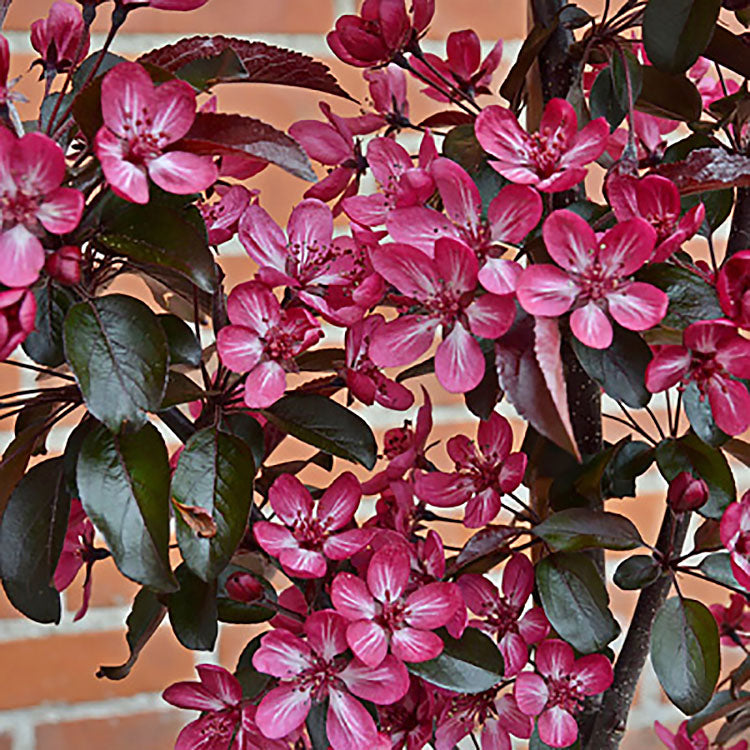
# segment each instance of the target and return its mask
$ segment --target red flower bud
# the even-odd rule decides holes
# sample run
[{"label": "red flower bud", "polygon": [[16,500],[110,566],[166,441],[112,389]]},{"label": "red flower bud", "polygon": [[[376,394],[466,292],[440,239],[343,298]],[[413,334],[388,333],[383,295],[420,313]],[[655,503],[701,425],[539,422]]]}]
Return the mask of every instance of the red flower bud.
[{"label": "red flower bud", "polygon": [[689,472],[683,471],[670,482],[667,499],[670,506],[674,512],[679,513],[696,510],[705,504],[708,498],[709,490],[705,480],[693,477]]},{"label": "red flower bud", "polygon": [[262,597],[264,593],[263,585],[251,574],[238,571],[232,574],[227,580],[225,586],[226,591],[230,598],[240,602],[250,603],[256,601]]},{"label": "red flower bud", "polygon": [[52,5],[47,17],[34,22],[31,27],[31,41],[34,48],[40,55],[45,69],[60,72],[78,64],[87,56],[89,48],[89,33],[80,11],[75,7],[59,0]]},{"label": "red flower bud", "polygon": [[64,246],[48,257],[45,264],[45,269],[50,276],[61,284],[72,285],[76,284],[80,281],[81,275],[80,263],[81,261],[81,249],[75,246]]}]

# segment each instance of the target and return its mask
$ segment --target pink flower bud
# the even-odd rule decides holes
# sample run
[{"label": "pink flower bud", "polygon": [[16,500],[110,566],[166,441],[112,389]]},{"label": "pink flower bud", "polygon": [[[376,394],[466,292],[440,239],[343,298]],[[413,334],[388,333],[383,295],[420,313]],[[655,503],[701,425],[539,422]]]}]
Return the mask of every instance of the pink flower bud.
[{"label": "pink flower bud", "polygon": [[48,257],[45,264],[45,269],[50,276],[60,283],[68,285],[74,285],[80,282],[81,274],[80,264],[82,256],[80,248],[73,246],[64,246]]},{"label": "pink flower bud", "polygon": [[670,482],[667,499],[670,506],[674,512],[681,513],[696,510],[705,504],[708,498],[709,491],[706,482],[701,479],[693,477],[689,472],[683,471]]},{"label": "pink flower bud", "polygon": [[225,586],[228,595],[236,601],[248,603],[256,601],[262,597],[264,592],[263,586],[255,577],[248,573],[238,572],[234,572],[227,580]]},{"label": "pink flower bud", "polygon": [[81,13],[76,7],[58,0],[52,6],[47,17],[34,22],[31,27],[31,41],[34,48],[40,55],[46,70],[60,72],[78,64],[87,56],[89,48],[89,33]]}]

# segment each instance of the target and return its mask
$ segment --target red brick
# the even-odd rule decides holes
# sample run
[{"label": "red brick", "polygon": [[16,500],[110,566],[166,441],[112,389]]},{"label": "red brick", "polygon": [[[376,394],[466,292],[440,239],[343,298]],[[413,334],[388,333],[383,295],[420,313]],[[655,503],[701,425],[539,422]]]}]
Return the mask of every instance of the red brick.
[{"label": "red brick", "polygon": [[644,728],[646,729],[632,730],[627,732],[619,750],[664,750],[664,746],[659,740],[652,728]]},{"label": "red brick", "polygon": [[[123,632],[85,633],[73,636],[53,636],[43,639],[0,644],[0,710],[32,706],[47,701],[63,701],[71,703],[106,699],[162,690],[173,681],[193,678],[194,674],[192,653],[181,646],[168,628],[161,628],[145,648],[140,659],[127,679],[120,681],[99,680],[94,675],[100,665],[122,664],[127,658],[128,652]],[[17,675],[25,675],[20,681]]]},{"label": "red brick", "polygon": [[5,735],[0,735],[0,750],[12,750],[13,746],[13,740],[11,736],[3,734]]},{"label": "red brick", "polygon": [[163,713],[148,713],[97,720],[90,720],[39,726],[36,731],[36,750],[78,750],[82,748],[107,748],[107,750],[130,750],[135,747],[139,750],[166,750],[173,747],[178,733],[185,724],[192,719],[192,713],[174,710]]},{"label": "red brick", "polygon": [[444,38],[452,31],[470,28],[475,30],[483,39],[494,42],[498,39],[516,39],[525,37],[527,4],[524,0],[461,0],[461,2],[444,2],[436,4],[436,13],[428,33],[431,38]]}]

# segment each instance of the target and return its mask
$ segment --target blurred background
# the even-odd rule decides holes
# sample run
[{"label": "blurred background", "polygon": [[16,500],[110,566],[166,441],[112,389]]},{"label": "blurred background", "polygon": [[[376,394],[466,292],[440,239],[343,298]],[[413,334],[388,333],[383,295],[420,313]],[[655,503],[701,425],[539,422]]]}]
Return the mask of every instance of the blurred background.
[{"label": "blurred background", "polygon": [[[160,699],[161,690],[173,681],[194,679],[196,663],[216,662],[232,670],[240,651],[256,631],[250,626],[222,625],[214,653],[191,653],[178,644],[166,622],[151,640],[128,678],[117,682],[96,679],[97,666],[121,664],[128,656],[123,625],[137,587],[122,577],[109,559],[95,565],[91,608],[83,621],[71,621],[80,604],[83,574],[65,593],[66,610],[60,627],[38,625],[21,618],[0,592],[0,750],[80,750],[84,748],[170,750],[181,727],[191,718],[188,712],[174,710]],[[194,34],[224,34],[263,41],[309,54],[327,63],[351,95],[363,99],[365,91],[359,71],[339,63],[329,52],[324,37],[338,15],[355,12],[358,0],[211,0],[203,9],[185,13],[142,10],[132,13],[111,50],[129,57]],[[504,40],[503,62],[494,79],[495,91],[518,51],[526,32],[526,0],[437,0],[437,12],[424,47],[443,56],[445,38],[450,31],[472,28],[481,36],[487,52],[499,37]],[[235,84],[218,89],[219,111],[249,114],[285,130],[299,119],[323,119],[318,107],[321,95],[303,90],[272,86]],[[4,29],[13,55],[10,77],[24,76],[16,89],[28,97],[29,103],[20,107],[23,119],[35,117],[41,93],[37,69],[28,70],[34,58],[28,36],[30,24],[47,13],[52,0],[14,0]],[[622,750],[655,750],[662,747],[651,728],[656,719],[673,726],[680,716],[663,699],[656,679],[647,667]],[[261,202],[283,226],[291,207],[299,200],[308,185],[272,166],[247,183],[261,190]],[[633,517],[649,542],[657,535],[664,485],[649,473],[639,480],[639,499],[610,502],[608,509]],[[442,440],[459,433],[473,436],[477,425],[460,398],[447,393],[429,378],[422,378],[435,404],[433,439]],[[253,267],[240,245],[224,244],[220,261],[228,277],[228,288],[250,277]],[[379,434],[413,416],[415,409],[406,414],[369,409],[367,418]],[[9,393],[31,383],[17,368],[0,365],[0,388]],[[684,594],[725,603],[724,592],[692,580],[685,582]],[[613,609],[624,625],[635,602],[635,593],[612,590]],[[417,94],[418,87],[411,84],[412,120],[416,122],[435,108],[433,102]],[[109,7],[101,8],[91,49],[100,47],[107,29]],[[290,459],[306,449],[289,439],[273,457],[277,462]],[[334,97],[324,97],[339,115],[357,115],[358,106]],[[54,431],[48,445],[53,452],[64,447],[64,428]],[[0,448],[10,441],[9,424],[0,422]],[[446,531],[446,542],[461,542],[453,525]],[[594,14],[600,11],[598,2],[578,3]],[[616,440],[622,433],[610,429],[607,438]],[[517,441],[521,439],[520,425],[515,421]],[[513,412],[501,405],[500,410],[512,417]]]}]

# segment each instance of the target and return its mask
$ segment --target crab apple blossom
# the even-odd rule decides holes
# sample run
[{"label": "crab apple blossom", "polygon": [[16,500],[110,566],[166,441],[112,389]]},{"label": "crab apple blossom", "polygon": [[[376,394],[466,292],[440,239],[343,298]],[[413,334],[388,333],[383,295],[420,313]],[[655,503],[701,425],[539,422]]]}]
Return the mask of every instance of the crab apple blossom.
[{"label": "crab apple blossom", "polygon": [[722,545],[729,551],[732,570],[740,586],[750,591],[750,490],[743,495],[741,500],[730,504],[724,512],[720,523],[720,536]]},{"label": "crab apple blossom", "polygon": [[542,201],[536,190],[527,186],[511,185],[503,187],[488,206],[486,220],[482,214],[482,200],[476,184],[461,166],[446,158],[440,156],[431,162],[430,171],[443,203],[445,214],[423,206],[397,207],[388,214],[387,226],[391,237],[397,242],[411,245],[432,256],[437,237],[455,237],[473,250],[480,260],[479,280],[487,291],[497,294],[507,294],[515,291],[515,283],[522,269],[519,264],[501,257],[509,244],[520,243],[537,224],[542,214]]},{"label": "crab apple blossom", "polygon": [[489,419],[481,421],[478,426],[476,443],[463,435],[454,436],[447,442],[447,450],[455,465],[455,471],[450,473],[436,471],[416,473],[415,490],[418,497],[429,504],[441,507],[453,507],[466,503],[464,522],[467,527],[476,528],[491,522],[502,508],[502,496],[514,491],[522,481],[528,460],[526,454],[521,452],[511,453],[513,436],[508,420],[494,411]]},{"label": "crab apple blossom", "polygon": [[4,361],[26,338],[34,329],[37,306],[34,294],[29,289],[8,289],[0,291],[0,362]]},{"label": "crab apple blossom", "polygon": [[343,15],[337,19],[334,30],[327,35],[327,42],[334,54],[347,64],[357,67],[374,67],[393,61],[413,44],[430,23],[434,14],[436,0],[414,0],[410,3],[411,13],[407,12],[407,3],[403,0],[364,0],[359,15]]},{"label": "crab apple blossom", "polygon": [[305,641],[285,630],[275,630],[263,636],[260,647],[253,656],[253,665],[259,671],[275,676],[280,681],[277,686],[264,695],[257,709],[256,721],[265,737],[278,740],[300,727],[304,722],[313,704],[328,700],[326,727],[328,739],[333,750],[349,750],[353,748],[377,746],[378,734],[373,718],[357,697],[379,705],[390,705],[401,699],[409,688],[409,676],[403,664],[393,656],[387,656],[379,666],[372,668],[357,659],[347,659],[346,620],[333,610],[321,610],[310,615],[304,625]]},{"label": "crab apple blossom", "polygon": [[89,45],[89,32],[83,20],[80,10],[68,3],[57,0],[52,5],[46,18],[40,19],[31,24],[31,44],[41,57],[41,62],[46,72],[61,72],[79,64],[88,55]]},{"label": "crab apple blossom", "polygon": [[720,270],[716,280],[716,287],[722,309],[725,315],[741,328],[750,329],[750,250],[743,250],[726,259]]},{"label": "crab apple blossom", "polygon": [[445,85],[444,81],[432,71],[437,70],[442,78],[448,80],[454,88],[471,97],[480,94],[491,94],[489,87],[493,74],[501,62],[503,47],[502,39],[498,41],[482,61],[481,56],[481,42],[476,32],[472,30],[463,30],[450,33],[446,40],[446,60],[431,53],[423,53],[424,62],[416,54],[410,61],[412,68],[434,84],[421,89],[427,96],[437,101],[446,102],[451,101],[441,90]]},{"label": "crab apple blossom", "polygon": [[682,471],[670,481],[668,491],[667,502],[675,513],[681,513],[696,510],[703,506],[708,501],[709,489],[704,479],[695,477],[687,471]]},{"label": "crab apple blossom", "polygon": [[420,311],[404,315],[383,325],[373,333],[369,355],[375,364],[388,367],[410,364],[428,350],[439,327],[443,328],[443,339],[436,349],[435,370],[442,387],[451,392],[467,392],[477,386],[484,374],[485,360],[479,344],[472,334],[492,339],[502,336],[510,327],[515,316],[515,305],[511,296],[487,294],[474,299],[472,294],[477,288],[478,262],[475,254],[462,242],[449,238],[439,238],[435,244],[435,258],[430,258],[418,249],[405,245],[385,246],[372,251],[371,258],[375,270],[401,293],[419,303]]},{"label": "crab apple blossom", "polygon": [[222,193],[218,201],[209,203],[205,202],[198,205],[207,228],[209,242],[214,245],[218,245],[228,241],[238,233],[240,220],[251,201],[260,191],[251,191],[241,185],[234,185]]},{"label": "crab apple blossom", "polygon": [[426,683],[412,676],[408,692],[398,703],[378,708],[378,716],[381,729],[388,739],[387,750],[422,750],[430,741],[433,735],[433,726],[436,708],[435,691]]},{"label": "crab apple blossom", "polygon": [[607,183],[607,194],[618,221],[626,221],[633,218],[639,217],[648,221],[657,233],[656,243],[651,262],[663,262],[679,249],[683,243],[697,232],[705,218],[705,206],[700,202],[681,217],[681,203],[679,191],[672,181],[657,175],[648,175],[640,179],[625,175],[621,176],[613,175]]},{"label": "crab apple blossom", "polygon": [[29,133],[18,139],[4,128],[0,128],[0,216],[2,220],[2,232],[0,236],[0,283],[10,287],[25,287],[36,281],[45,262],[45,253],[41,238],[44,229],[53,234],[64,234],[72,231],[77,227],[82,215],[84,204],[83,194],[75,189],[61,186],[66,174],[65,158],[61,147],[49,137],[41,133]]},{"label": "crab apple blossom", "polygon": [[256,522],[253,527],[256,540],[267,553],[278,558],[285,572],[289,575],[301,578],[319,578],[325,575],[327,568],[327,560],[345,560],[358,552],[369,543],[373,535],[371,530],[359,529],[341,530],[350,525],[361,498],[361,487],[353,474],[346,472],[339,476],[316,503],[304,485],[294,475],[281,475],[269,489],[269,500],[272,508],[284,525],[263,521]]},{"label": "crab apple blossom", "polygon": [[742,594],[731,593],[729,606],[718,604],[711,604],[709,608],[717,622],[721,638],[722,645],[743,647],[750,644],[750,606],[746,598]]},{"label": "crab apple blossom", "polygon": [[230,294],[227,301],[227,314],[231,324],[221,329],[217,336],[217,350],[223,364],[235,372],[247,373],[244,389],[245,404],[252,408],[261,408],[271,405],[283,395],[286,388],[286,373],[295,371],[294,357],[310,347],[323,335],[318,322],[311,314],[301,308],[283,309],[272,292],[260,282],[252,281],[238,285]]},{"label": "crab apple blossom", "polygon": [[519,302],[526,311],[536,316],[555,317],[571,311],[570,327],[577,339],[591,348],[607,349],[613,341],[613,328],[609,317],[628,330],[643,331],[657,325],[666,313],[669,301],[665,293],[651,284],[629,280],[630,276],[643,266],[652,255],[656,237],[656,231],[642,218],[634,218],[621,222],[598,237],[585,220],[570,210],[557,210],[543,224],[543,236],[548,253],[558,265],[534,264],[524,269],[516,289]]},{"label": "crab apple blossom", "polygon": [[519,708],[523,713],[537,718],[537,724],[540,740],[553,748],[563,748],[573,744],[578,736],[578,727],[575,716],[581,711],[585,698],[604,692],[613,683],[613,667],[606,657],[600,654],[589,655],[576,659],[572,647],[564,641],[554,639],[543,641],[537,648],[535,658],[536,672],[523,672],[517,676],[514,688],[514,694]]},{"label": "crab apple blossom", "polygon": [[79,283],[81,278],[81,265],[82,255],[80,247],[76,246],[67,245],[60,248],[47,256],[44,267],[47,274],[52,278],[62,284],[69,285],[74,285]]},{"label": "crab apple blossom", "polygon": [[483,149],[493,157],[488,163],[504,177],[514,183],[533,186],[542,192],[557,192],[570,189],[582,181],[586,175],[586,166],[600,157],[606,148],[609,135],[609,127],[604,117],[593,120],[579,131],[577,117],[572,106],[563,99],[555,98],[548,102],[543,113],[538,132],[530,134],[523,130],[514,114],[509,110],[497,105],[486,107],[477,117],[475,127],[476,137]]},{"label": "crab apple blossom", "polygon": [[95,151],[111,189],[119,196],[129,201],[144,204],[149,200],[149,178],[166,192],[184,195],[204,191],[217,180],[218,172],[211,158],[168,148],[188,133],[194,121],[196,112],[196,98],[193,88],[184,81],[174,80],[155,86],[146,70],[137,63],[123,62],[111,69],[102,80],[102,112],[104,124],[95,137]]},{"label": "crab apple blossom", "polygon": [[[658,721],[654,722],[654,730],[658,737],[668,750],[710,750],[711,744],[703,728],[692,732],[689,731],[687,719],[679,725],[677,732],[672,732]],[[729,747],[722,745],[722,750],[748,750],[748,743],[745,739]]]},{"label": "crab apple blossom", "polygon": [[346,640],[355,655],[367,665],[374,667],[382,663],[389,652],[399,660],[413,662],[427,661],[436,657],[443,651],[443,641],[433,630],[446,625],[461,604],[461,595],[457,586],[452,583],[435,582],[420,587],[411,593],[406,593],[410,576],[410,554],[402,545],[390,545],[378,550],[372,557],[367,568],[366,581],[350,573],[342,572],[335,577],[331,586],[331,599],[337,612],[347,619]]},{"label": "crab apple blossom", "polygon": [[514,554],[503,569],[502,596],[496,586],[483,576],[476,574],[464,574],[458,581],[464,600],[471,611],[482,619],[469,620],[469,625],[480,629],[496,638],[503,656],[506,676],[513,676],[526,666],[530,647],[544,639],[548,634],[550,627],[542,608],[534,607],[524,614],[524,609],[534,587],[534,570],[530,560],[521,554]]},{"label": "crab apple blossom", "polygon": [[734,324],[726,319],[694,322],[683,331],[683,345],[661,346],[647,367],[645,381],[647,389],[653,393],[660,392],[679,384],[681,388],[695,382],[703,399],[707,395],[713,417],[718,427],[729,435],[739,435],[750,425],[750,396],[745,385],[738,378],[750,378],[750,341],[739,335]]},{"label": "crab apple blossom", "polygon": [[409,124],[409,103],[407,97],[407,85],[406,76],[403,70],[392,64],[380,69],[365,70],[362,77],[368,82],[368,90],[374,112],[367,112],[358,118],[348,118],[357,121],[356,131],[361,133],[374,132],[385,126],[398,129]]}]

